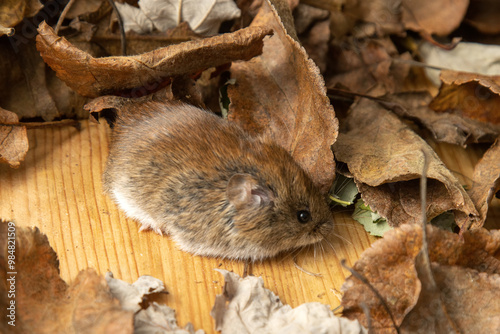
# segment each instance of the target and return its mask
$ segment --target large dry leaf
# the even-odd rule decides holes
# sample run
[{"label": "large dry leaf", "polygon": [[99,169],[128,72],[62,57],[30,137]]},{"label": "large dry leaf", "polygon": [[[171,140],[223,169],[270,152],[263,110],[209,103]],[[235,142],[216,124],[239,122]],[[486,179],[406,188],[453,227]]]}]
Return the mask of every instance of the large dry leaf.
[{"label": "large dry leaf", "polygon": [[337,159],[346,163],[350,171],[353,175],[364,200],[371,208],[387,219],[391,226],[398,226],[404,223],[417,223],[421,220],[419,192],[419,180],[424,167],[424,151],[429,160],[429,167],[427,175],[429,179],[428,191],[427,216],[429,220],[445,211],[454,210],[462,212],[474,220],[478,214],[472,202],[459,182],[444,165],[428,144],[395,116],[377,103],[367,99],[361,99],[358,104],[353,105],[344,124],[344,128],[333,148]]},{"label": "large dry leaf", "polygon": [[[26,127],[18,126],[0,125],[0,162],[7,162],[11,167],[16,168],[20,166],[20,164],[24,159],[29,147]],[[19,119],[16,114],[0,107],[0,123],[18,123]]]},{"label": "large dry leaf", "polygon": [[437,34],[435,35],[445,36],[449,34],[459,26],[465,16],[469,4],[469,0],[422,0],[418,1],[410,0],[402,0],[402,18],[405,28],[419,32],[423,32],[428,35]]},{"label": "large dry leaf", "polygon": [[248,334],[252,333],[271,334],[297,334],[301,333],[308,334],[318,333],[339,334],[354,334],[367,333],[366,329],[361,326],[358,321],[354,321],[334,316],[328,306],[316,302],[303,304],[293,309],[288,305],[283,305],[279,298],[271,291],[265,288],[262,278],[250,276],[241,279],[237,274],[223,270],[218,270],[224,277],[225,282],[223,294],[217,295],[211,314],[215,321],[215,328],[225,334]]},{"label": "large dry leaf", "polygon": [[460,114],[438,113],[428,107],[433,97],[427,92],[408,92],[387,96],[391,102],[384,105],[402,117],[407,118],[419,122],[431,131],[436,141],[449,143],[465,147],[467,145],[473,143],[493,142],[500,134],[500,126],[462,117]]},{"label": "large dry leaf", "polygon": [[[4,328],[3,333],[12,333],[13,328],[19,333],[133,333],[133,313],[122,310],[117,300],[113,298],[103,277],[99,277],[93,270],[82,271],[69,287],[60,277],[57,256],[49,244],[46,236],[37,229],[16,228],[14,222],[0,223],[0,277],[2,281],[0,285],[0,302],[2,306],[1,317],[6,320],[6,306],[15,299],[15,328],[10,326],[4,320],[0,324]],[[12,245],[8,240],[8,236],[15,236],[15,255],[14,264],[9,263],[8,245]],[[15,282],[15,298],[8,297],[7,293],[11,288],[6,279],[14,277]]]},{"label": "large dry leaf", "polygon": [[0,25],[7,27],[14,27],[19,23],[25,18],[34,16],[43,6],[39,0],[4,0],[0,2]]},{"label": "large dry leaf", "polygon": [[[427,231],[430,261],[441,299],[444,303],[447,313],[451,317],[452,323],[458,326],[462,333],[482,333],[476,329],[499,329],[500,313],[500,270],[500,230],[489,231],[478,229],[465,232],[462,239],[457,235],[429,225]],[[432,299],[439,296],[427,296],[429,304],[416,305],[422,291],[427,289],[425,280],[420,281],[422,266],[415,260],[420,251],[422,243],[422,231],[420,225],[404,225],[385,234],[383,239],[376,242],[364,252],[353,268],[367,278],[387,303],[398,326],[404,322],[407,330],[413,322],[420,328],[425,329],[426,319],[418,317],[425,314],[437,303],[432,303]],[[361,306],[362,302],[369,308],[374,333],[395,333],[392,323],[380,300],[371,292],[369,288],[357,279],[352,276],[346,280],[342,289],[345,293],[342,302],[344,309],[343,314],[351,319],[358,319],[365,326],[367,320]],[[446,320],[431,318],[435,324]],[[435,332],[431,329],[428,333]]]},{"label": "large dry leaf", "polygon": [[159,88],[172,77],[179,75],[198,73],[210,67],[215,67],[229,63],[235,60],[248,60],[262,52],[262,39],[267,35],[271,34],[271,29],[263,27],[251,27],[231,33],[195,41],[191,41],[159,49],[139,56],[95,58],[73,46],[66,39],[58,37],[50,26],[43,21],[38,28],[37,47],[44,60],[66,84],[83,96],[92,97],[115,93],[127,93],[133,96],[140,93],[144,89],[148,91],[153,91]]},{"label": "large dry leaf", "polygon": [[173,0],[142,0],[138,2],[139,8],[131,6],[126,3],[117,3],[116,5],[123,19],[125,31],[133,30],[138,33],[150,33],[155,28],[162,32],[175,27],[182,22],[187,22],[192,29],[197,33],[203,35],[213,35],[217,33],[222,22],[234,19],[240,17],[240,11],[233,0],[185,0],[181,1]]},{"label": "large dry leaf", "polygon": [[479,214],[479,220],[475,222],[471,225],[471,228],[482,227],[487,217],[488,208],[491,201],[496,192],[500,190],[500,149],[499,138],[488,150],[481,159],[475,166],[472,178],[472,185],[471,189],[467,191],[470,197],[474,203]]},{"label": "large dry leaf", "polygon": [[500,76],[490,76],[473,73],[443,70],[440,77],[443,83],[438,94],[430,104],[430,108],[440,112],[450,111],[465,117],[484,122],[489,122],[498,125],[500,125],[500,95]]},{"label": "large dry leaf", "polygon": [[281,146],[285,148],[323,191],[327,191],[333,181],[335,168],[333,157],[330,147],[337,137],[338,121],[327,97],[323,79],[317,67],[297,41],[294,29],[290,24],[291,16],[286,4],[271,4],[265,0],[251,27],[270,26],[276,33],[269,39],[265,40],[262,56],[255,58],[248,62],[240,62],[233,64],[231,71],[232,77],[236,80],[236,84],[229,87],[228,92],[231,101],[228,118],[237,123],[250,133],[269,136]]}]

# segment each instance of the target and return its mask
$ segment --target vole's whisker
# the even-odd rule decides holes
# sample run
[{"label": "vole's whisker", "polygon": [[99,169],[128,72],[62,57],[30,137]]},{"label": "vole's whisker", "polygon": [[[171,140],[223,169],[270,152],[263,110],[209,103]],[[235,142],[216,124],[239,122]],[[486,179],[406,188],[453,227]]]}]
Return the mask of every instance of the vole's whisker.
[{"label": "vole's whisker", "polygon": [[331,242],[326,238],[322,239],[327,243],[328,247],[329,245],[330,247],[333,251],[336,257],[339,258],[339,256],[335,248]]},{"label": "vole's whisker", "polygon": [[341,235],[336,233],[332,232],[331,235],[340,239],[352,246],[353,244],[353,243]]},{"label": "vole's whisker", "polygon": [[312,276],[318,277],[322,277],[322,274],[318,273],[314,273],[305,269],[298,264],[296,260],[298,259],[295,256],[293,259],[293,262],[296,268],[305,273]]}]

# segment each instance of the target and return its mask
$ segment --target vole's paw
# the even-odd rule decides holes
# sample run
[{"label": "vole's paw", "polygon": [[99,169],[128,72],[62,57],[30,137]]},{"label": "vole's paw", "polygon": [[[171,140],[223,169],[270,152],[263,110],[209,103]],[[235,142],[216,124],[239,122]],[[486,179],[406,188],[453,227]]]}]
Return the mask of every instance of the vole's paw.
[{"label": "vole's paw", "polygon": [[161,236],[165,235],[160,227],[153,227],[149,225],[141,225],[139,229],[139,232],[143,232],[150,231],[150,230]]}]

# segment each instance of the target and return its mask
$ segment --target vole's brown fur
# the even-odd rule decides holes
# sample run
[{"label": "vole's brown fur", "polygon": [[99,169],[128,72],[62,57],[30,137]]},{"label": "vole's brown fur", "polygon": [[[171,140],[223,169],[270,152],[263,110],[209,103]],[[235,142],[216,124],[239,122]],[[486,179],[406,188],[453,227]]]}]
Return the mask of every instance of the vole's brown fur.
[{"label": "vole's brown fur", "polygon": [[[264,139],[250,136],[237,126],[210,113],[189,105],[173,102],[166,104],[148,102],[143,104],[137,113],[125,112],[118,117],[113,133],[110,153],[103,179],[106,190],[126,213],[143,224],[143,228],[151,228],[157,232],[169,234],[183,250],[200,255],[256,260],[275,255],[280,252],[320,241],[333,227],[333,218],[324,198],[314,186],[311,180],[284,149]],[[298,214],[304,211],[310,212],[311,221],[299,223]]]}]

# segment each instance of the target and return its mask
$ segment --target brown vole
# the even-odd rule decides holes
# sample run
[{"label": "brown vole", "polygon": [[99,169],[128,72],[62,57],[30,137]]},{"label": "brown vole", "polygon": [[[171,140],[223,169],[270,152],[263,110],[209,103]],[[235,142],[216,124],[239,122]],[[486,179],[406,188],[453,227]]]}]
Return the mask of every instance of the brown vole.
[{"label": "brown vole", "polygon": [[125,112],[119,114],[113,131],[109,157],[103,178],[105,189],[125,213],[142,224],[142,229],[149,228],[159,233],[168,233],[183,250],[194,254],[228,258],[255,260],[273,256],[280,252],[320,241],[333,229],[333,218],[325,199],[314,186],[312,181],[285,150],[264,138],[250,136],[236,125],[199,108],[178,102],[145,102],[137,113]]}]

